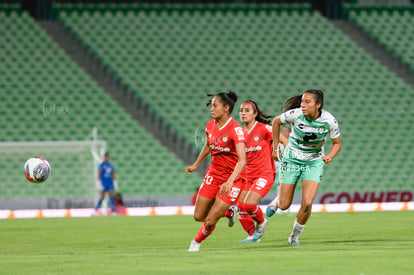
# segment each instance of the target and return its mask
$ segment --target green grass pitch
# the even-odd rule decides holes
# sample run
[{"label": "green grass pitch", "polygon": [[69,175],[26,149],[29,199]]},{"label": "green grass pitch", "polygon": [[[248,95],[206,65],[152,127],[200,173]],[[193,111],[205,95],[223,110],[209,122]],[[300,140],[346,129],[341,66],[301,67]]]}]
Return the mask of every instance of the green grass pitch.
[{"label": "green grass pitch", "polygon": [[233,228],[228,228],[225,218],[220,221],[215,232],[202,244],[200,252],[187,252],[190,241],[196,234],[201,224],[194,221],[191,216],[167,216],[133,217],[117,216],[82,218],[58,218],[16,219],[0,220],[0,274],[207,274],[410,274],[414,274],[414,213],[410,211],[393,212],[335,213],[314,213],[301,237],[301,247],[289,247],[287,241],[295,216],[294,214],[277,215],[269,219],[270,223],[261,243],[253,244],[238,243],[246,236],[238,222]]}]

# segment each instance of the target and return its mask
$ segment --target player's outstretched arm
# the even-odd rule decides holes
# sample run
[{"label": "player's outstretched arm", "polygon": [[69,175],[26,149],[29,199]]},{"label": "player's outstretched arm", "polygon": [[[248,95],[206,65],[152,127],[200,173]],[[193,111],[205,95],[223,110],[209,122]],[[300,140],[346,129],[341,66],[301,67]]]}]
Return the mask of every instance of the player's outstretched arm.
[{"label": "player's outstretched arm", "polygon": [[322,157],[322,159],[326,164],[330,164],[333,158],[340,152],[341,148],[341,141],[339,136],[338,138],[332,139],[333,146],[332,147],[328,154]]},{"label": "player's outstretched arm", "polygon": [[203,147],[200,153],[195,162],[191,165],[187,166],[186,171],[189,175],[190,174],[198,168],[201,163],[211,152],[211,150],[207,142]]}]

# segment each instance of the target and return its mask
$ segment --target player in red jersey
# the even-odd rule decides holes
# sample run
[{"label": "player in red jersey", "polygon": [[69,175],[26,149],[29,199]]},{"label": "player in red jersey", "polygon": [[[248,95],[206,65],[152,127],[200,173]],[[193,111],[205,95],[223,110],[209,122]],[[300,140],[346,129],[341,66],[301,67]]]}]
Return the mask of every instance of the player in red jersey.
[{"label": "player in red jersey", "polygon": [[187,173],[191,173],[197,169],[202,161],[211,153],[211,163],[199,191],[195,206],[194,215],[194,220],[204,222],[196,237],[192,240],[188,251],[199,251],[201,242],[207,238],[214,230],[217,222],[222,217],[228,212],[229,206],[237,203],[240,192],[243,187],[244,181],[239,177],[246,163],[245,140],[243,130],[240,126],[231,116],[234,105],[237,100],[237,94],[233,92],[226,93],[217,93],[207,104],[207,106],[212,105],[210,110],[213,119],[208,122],[206,128],[206,133],[207,141],[194,164],[187,167]]},{"label": "player in red jersey", "polygon": [[[258,205],[260,201],[270,190],[273,185],[276,173],[275,163],[272,157],[273,146],[272,127],[269,125],[271,116],[260,110],[256,102],[252,100],[245,100],[240,108],[240,119],[245,124],[244,131],[246,142],[246,150],[247,164],[241,176],[246,179],[243,191],[240,196],[238,204],[239,210],[239,220],[244,230],[248,233],[248,237],[240,242],[246,243],[259,242],[264,233],[267,226],[268,222],[264,217],[262,210]],[[280,142],[287,144],[288,140],[281,136]]]}]

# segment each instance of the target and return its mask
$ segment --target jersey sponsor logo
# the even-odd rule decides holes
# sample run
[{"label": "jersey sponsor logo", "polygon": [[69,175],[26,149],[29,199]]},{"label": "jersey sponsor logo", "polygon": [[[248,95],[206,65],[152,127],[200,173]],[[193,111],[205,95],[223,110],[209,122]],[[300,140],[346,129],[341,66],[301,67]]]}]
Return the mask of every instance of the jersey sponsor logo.
[{"label": "jersey sponsor logo", "polygon": [[240,192],[240,188],[234,187],[233,186],[229,194],[229,196],[232,198],[229,200],[234,201],[238,198]]},{"label": "jersey sponsor logo", "polygon": [[223,152],[230,152],[230,148],[226,147],[217,146],[213,145],[210,145],[210,148],[213,150],[217,150]]},{"label": "jersey sponsor logo", "polygon": [[255,151],[259,151],[263,149],[262,148],[259,144],[258,146],[255,146],[246,148],[246,153],[249,152]]},{"label": "jersey sponsor logo", "polygon": [[314,126],[305,124],[302,122],[297,122],[296,124],[295,122],[295,127],[305,132],[312,133],[316,133],[323,134],[328,132],[328,130],[322,125],[318,126]]},{"label": "jersey sponsor logo", "polygon": [[237,136],[239,140],[244,140],[244,136],[243,129],[240,127],[236,127],[235,129],[234,127]]},{"label": "jersey sponsor logo", "polygon": [[300,123],[296,126],[300,129],[303,130],[305,127],[306,126],[302,123]]},{"label": "jersey sponsor logo", "polygon": [[256,182],[256,189],[260,190],[264,188],[265,188],[266,184],[267,184],[267,180],[263,178],[259,178]]},{"label": "jersey sponsor logo", "polygon": [[308,141],[313,140],[317,139],[317,137],[315,133],[310,133],[312,134],[306,134],[303,138],[303,140],[306,142],[310,142]]}]

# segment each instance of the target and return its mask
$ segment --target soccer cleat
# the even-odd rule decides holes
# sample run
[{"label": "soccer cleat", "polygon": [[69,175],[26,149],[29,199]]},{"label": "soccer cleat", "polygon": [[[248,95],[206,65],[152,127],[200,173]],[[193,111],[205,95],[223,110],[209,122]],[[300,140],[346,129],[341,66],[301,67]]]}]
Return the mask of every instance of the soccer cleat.
[{"label": "soccer cleat", "polygon": [[269,217],[273,216],[276,212],[278,208],[276,205],[276,203],[278,200],[279,196],[277,196],[269,205],[266,210],[266,216]]},{"label": "soccer cleat", "polygon": [[190,252],[198,252],[200,249],[201,243],[196,242],[198,241],[192,240],[190,244],[190,246],[188,250]]},{"label": "soccer cleat", "polygon": [[245,239],[239,242],[244,243],[259,243],[260,241],[260,239],[256,239],[255,240],[254,235],[250,236],[249,236]]},{"label": "soccer cleat", "polygon": [[236,214],[238,211],[238,207],[235,205],[231,205],[229,208],[229,209],[232,213],[232,216],[228,217],[227,216],[228,222],[228,226],[230,227],[234,226],[234,225],[236,221]]},{"label": "soccer cleat", "polygon": [[299,246],[300,244],[300,242],[298,238],[292,235],[290,236],[289,236],[288,240],[288,244],[292,246]]},{"label": "soccer cleat", "polygon": [[255,237],[253,238],[257,240],[261,239],[265,232],[266,228],[268,224],[268,221],[265,219],[263,222],[263,223],[257,225],[256,228],[256,229],[253,236]]},{"label": "soccer cleat", "polygon": [[271,217],[275,214],[277,209],[276,209],[272,206],[268,206],[266,209],[266,215],[267,217]]}]

